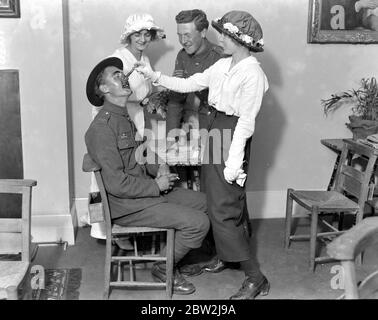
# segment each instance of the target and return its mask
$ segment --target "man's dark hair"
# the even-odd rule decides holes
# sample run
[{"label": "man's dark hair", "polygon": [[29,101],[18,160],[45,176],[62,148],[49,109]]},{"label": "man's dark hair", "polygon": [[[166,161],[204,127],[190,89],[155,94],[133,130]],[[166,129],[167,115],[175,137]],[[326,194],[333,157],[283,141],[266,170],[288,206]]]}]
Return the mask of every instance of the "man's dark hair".
[{"label": "man's dark hair", "polygon": [[209,22],[206,15],[202,10],[198,9],[195,9],[191,10],[184,10],[178,13],[175,18],[177,24],[182,23],[188,23],[193,22],[196,27],[197,31],[201,32],[204,29],[208,29],[209,25]]}]

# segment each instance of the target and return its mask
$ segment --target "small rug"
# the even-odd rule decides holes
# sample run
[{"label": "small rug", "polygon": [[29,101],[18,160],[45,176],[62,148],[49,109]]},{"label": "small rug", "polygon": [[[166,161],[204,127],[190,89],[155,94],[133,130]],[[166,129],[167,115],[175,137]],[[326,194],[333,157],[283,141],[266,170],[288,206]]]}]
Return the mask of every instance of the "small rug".
[{"label": "small rug", "polygon": [[[79,268],[72,269],[45,269],[45,288],[41,289],[31,290],[31,300],[79,300],[79,289],[81,284],[82,274],[82,270]],[[30,293],[28,296],[30,297]]]},{"label": "small rug", "polygon": [[[26,300],[79,300],[79,290],[82,278],[82,272],[81,268],[74,268],[44,269],[45,285],[45,289],[32,289],[31,285],[33,276],[30,272],[30,266],[29,268],[29,272],[25,277],[22,285],[19,286],[19,299]],[[21,254],[12,255],[0,254],[0,261],[16,261],[21,260]]]}]

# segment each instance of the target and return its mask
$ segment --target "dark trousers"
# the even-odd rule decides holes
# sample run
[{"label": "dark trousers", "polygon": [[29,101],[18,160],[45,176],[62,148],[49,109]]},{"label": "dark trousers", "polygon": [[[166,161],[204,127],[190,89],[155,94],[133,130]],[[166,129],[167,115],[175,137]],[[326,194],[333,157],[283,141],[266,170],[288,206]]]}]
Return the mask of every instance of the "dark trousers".
[{"label": "dark trousers", "polygon": [[[249,260],[253,255],[249,241],[248,223],[249,221],[246,199],[245,187],[241,187],[235,182],[228,184],[224,178],[223,171],[225,167],[225,157],[228,157],[229,143],[223,139],[224,130],[231,130],[232,137],[238,120],[237,116],[230,116],[212,109],[211,120],[209,130],[217,130],[221,133],[220,138],[209,138],[207,145],[207,163],[203,164],[202,171],[206,186],[206,192],[208,204],[208,212],[213,232],[217,253],[220,259],[231,262],[239,262]],[[249,145],[250,141],[247,141],[243,169],[247,174],[248,171]]]},{"label": "dark trousers", "polygon": [[140,226],[164,228],[171,228],[175,229],[175,244],[174,253],[175,263],[182,259],[190,249],[199,248],[209,229],[210,224],[206,212],[207,212],[206,197],[203,193],[181,188],[175,188],[163,197],[168,201],[161,203],[132,214],[130,214],[114,220],[114,223],[125,226]]},{"label": "dark trousers", "polygon": [[[203,164],[202,169],[202,173],[206,187],[206,193],[208,205],[208,213],[211,225],[218,257],[223,261],[234,262],[240,262],[242,268],[247,276],[254,281],[260,280],[262,276],[255,254],[251,249],[250,238],[251,229],[250,231],[249,217],[246,200],[245,187],[241,187],[235,182],[228,184],[224,178],[223,171],[225,167],[225,161],[224,156],[228,157],[229,146],[223,139],[222,134],[220,139],[214,139],[210,138],[207,145],[208,151],[207,163]],[[231,135],[233,135],[238,119],[236,116],[230,116],[212,109],[211,120],[209,130],[216,129],[222,133],[226,129],[231,130]],[[243,170],[248,174],[248,168],[250,145],[251,139],[246,143]]]}]

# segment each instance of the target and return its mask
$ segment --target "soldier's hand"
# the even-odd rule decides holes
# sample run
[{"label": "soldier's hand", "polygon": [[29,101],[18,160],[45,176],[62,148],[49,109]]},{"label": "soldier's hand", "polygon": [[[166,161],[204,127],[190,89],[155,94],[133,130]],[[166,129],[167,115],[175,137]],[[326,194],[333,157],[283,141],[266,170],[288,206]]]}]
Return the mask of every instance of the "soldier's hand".
[{"label": "soldier's hand", "polygon": [[156,183],[157,183],[159,188],[161,192],[164,192],[172,189],[175,183],[179,178],[177,174],[171,173],[169,174],[155,178]]},{"label": "soldier's hand", "polygon": [[161,164],[159,167],[156,177],[159,178],[161,176],[167,175],[170,174],[170,169],[168,165],[166,164]]}]

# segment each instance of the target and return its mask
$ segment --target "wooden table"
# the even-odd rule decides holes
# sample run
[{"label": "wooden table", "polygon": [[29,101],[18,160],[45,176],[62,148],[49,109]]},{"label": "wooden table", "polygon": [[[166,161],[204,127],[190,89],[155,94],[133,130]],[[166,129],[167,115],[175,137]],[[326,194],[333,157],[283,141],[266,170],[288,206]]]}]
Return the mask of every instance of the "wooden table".
[{"label": "wooden table", "polygon": [[321,143],[336,152],[341,152],[344,143],[343,140],[345,139],[340,138],[338,139],[321,139]]}]

